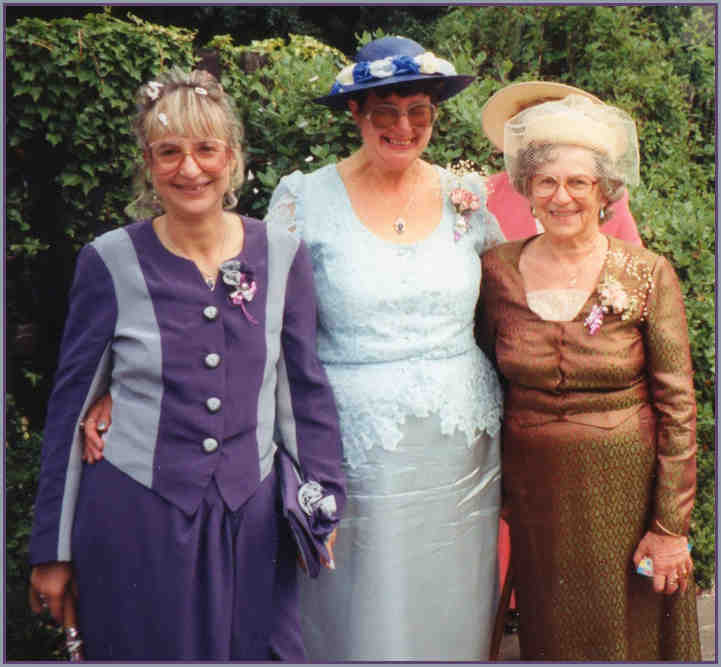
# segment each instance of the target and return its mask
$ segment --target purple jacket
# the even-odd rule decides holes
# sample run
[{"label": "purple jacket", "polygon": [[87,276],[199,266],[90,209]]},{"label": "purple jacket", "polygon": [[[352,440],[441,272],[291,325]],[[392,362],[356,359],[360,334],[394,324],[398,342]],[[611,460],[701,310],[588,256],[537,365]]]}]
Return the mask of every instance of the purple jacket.
[{"label": "purple jacket", "polygon": [[231,511],[243,504],[272,469],[278,435],[299,461],[306,477],[320,482],[327,492],[335,494],[339,516],[345,503],[345,484],[341,466],[342,451],[337,414],[330,386],[316,354],[316,306],[311,264],[307,248],[289,233],[245,217],[245,248],[238,258],[253,270],[258,289],[252,301],[244,304],[251,321],[229,298],[230,289],[220,281],[210,292],[195,264],[164,249],[149,222],[135,223],[100,236],[79,253],[54,388],[49,402],[30,554],[31,563],[72,560],[70,539],[78,486],[82,470],[79,421],[93,401],[109,387],[113,400],[113,422],[105,437],[104,459],[190,515],[197,509],[213,477]]}]

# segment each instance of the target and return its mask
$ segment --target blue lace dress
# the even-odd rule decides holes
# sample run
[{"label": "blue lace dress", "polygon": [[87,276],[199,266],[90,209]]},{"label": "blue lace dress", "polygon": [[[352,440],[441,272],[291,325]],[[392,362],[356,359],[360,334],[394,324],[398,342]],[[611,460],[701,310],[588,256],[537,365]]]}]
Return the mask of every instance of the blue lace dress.
[{"label": "blue lace dress", "polygon": [[318,580],[305,580],[301,591],[303,632],[310,661],[389,660],[487,660],[497,593],[496,543],[500,500],[499,432],[503,396],[493,367],[473,341],[473,315],[479,292],[482,252],[504,240],[495,218],[483,206],[469,217],[470,229],[458,238],[454,234],[455,211],[449,196],[458,184],[486,200],[482,179],[466,175],[461,183],[452,173],[436,167],[444,200],[441,222],[425,240],[404,244],[379,239],[356,216],[335,164],[309,174],[293,173],[283,178],[273,194],[266,222],[284,225],[301,236],[310,248],[319,308],[318,350],[334,392],[341,423],[349,498],[335,548],[337,571],[324,570]]}]

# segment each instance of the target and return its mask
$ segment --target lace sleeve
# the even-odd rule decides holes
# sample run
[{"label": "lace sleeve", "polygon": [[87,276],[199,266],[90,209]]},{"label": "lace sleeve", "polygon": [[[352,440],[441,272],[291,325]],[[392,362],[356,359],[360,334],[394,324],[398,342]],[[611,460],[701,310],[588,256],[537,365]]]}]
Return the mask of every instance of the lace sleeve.
[{"label": "lace sleeve", "polygon": [[484,208],[485,223],[483,228],[485,233],[482,242],[481,254],[490,249],[507,241],[494,214]]},{"label": "lace sleeve", "polygon": [[303,175],[300,171],[296,171],[291,174],[282,178],[272,194],[267,213],[264,219],[267,224],[274,225],[281,225],[296,235],[301,236],[304,219],[301,193]]}]

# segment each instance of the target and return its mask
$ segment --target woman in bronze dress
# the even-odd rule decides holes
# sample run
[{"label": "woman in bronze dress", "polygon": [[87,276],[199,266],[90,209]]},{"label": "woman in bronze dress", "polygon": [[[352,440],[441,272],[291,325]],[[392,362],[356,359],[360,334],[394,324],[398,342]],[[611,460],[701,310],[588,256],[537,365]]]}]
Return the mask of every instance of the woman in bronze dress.
[{"label": "woman in bronze dress", "polygon": [[[676,274],[666,258],[601,233],[598,226],[608,215],[608,205],[622,196],[626,185],[638,183],[638,145],[634,123],[623,111],[572,95],[525,110],[505,123],[505,163],[514,187],[526,197],[546,232],[490,250],[483,257],[484,272],[478,326],[480,340],[495,360],[505,383],[503,483],[510,516],[513,567],[521,609],[520,643],[523,660],[698,661],[700,654],[691,558],[687,538],[696,480],[695,402],[683,299]],[[647,564],[651,559],[652,577],[641,576],[636,569]]]}]

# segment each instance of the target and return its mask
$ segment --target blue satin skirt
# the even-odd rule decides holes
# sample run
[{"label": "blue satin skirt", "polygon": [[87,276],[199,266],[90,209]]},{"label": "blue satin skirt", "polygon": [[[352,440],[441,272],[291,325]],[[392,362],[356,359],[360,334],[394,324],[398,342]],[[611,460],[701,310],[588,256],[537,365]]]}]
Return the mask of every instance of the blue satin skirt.
[{"label": "blue satin skirt", "polygon": [[500,505],[500,438],[482,434],[470,448],[464,434],[442,435],[437,415],[425,419],[409,418],[403,426],[404,437],[395,452],[376,447],[367,452],[368,462],[356,468],[347,467],[348,499],[345,515],[340,522],[335,549],[336,571],[323,570],[318,580],[301,580],[301,624],[309,659],[314,662],[362,661],[487,661],[498,595],[497,536]]}]

